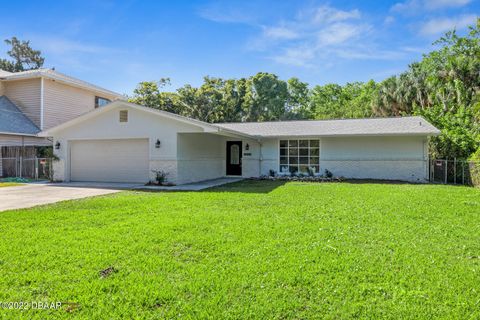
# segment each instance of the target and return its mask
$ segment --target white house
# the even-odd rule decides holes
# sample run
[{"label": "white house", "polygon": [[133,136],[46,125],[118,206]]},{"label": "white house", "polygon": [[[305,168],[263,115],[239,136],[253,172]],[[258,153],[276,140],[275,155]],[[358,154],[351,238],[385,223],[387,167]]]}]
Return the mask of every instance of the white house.
[{"label": "white house", "polygon": [[280,121],[276,122],[212,124],[122,101],[116,101],[41,133],[40,136],[53,138],[55,152],[60,160],[54,162],[54,179],[62,181],[129,182],[145,183],[154,178],[153,170],[162,170],[168,173],[168,181],[180,184],[228,176],[255,177],[269,174],[271,170],[281,175],[291,172],[321,174],[327,169],[337,176],[352,178],[389,179],[422,182],[428,179],[428,162],[427,141],[429,136],[440,134],[438,130],[421,117],[378,118],[341,120],[299,121]]}]

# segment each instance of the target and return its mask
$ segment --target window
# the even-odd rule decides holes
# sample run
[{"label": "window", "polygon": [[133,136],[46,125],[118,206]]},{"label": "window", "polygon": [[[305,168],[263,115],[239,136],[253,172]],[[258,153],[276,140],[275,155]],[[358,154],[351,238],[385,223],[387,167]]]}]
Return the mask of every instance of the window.
[{"label": "window", "polygon": [[128,122],[128,111],[126,110],[120,110],[119,115],[119,121],[122,122]]},{"label": "window", "polygon": [[95,108],[102,107],[111,102],[111,100],[97,96],[95,96]]},{"label": "window", "polygon": [[319,140],[280,140],[280,151],[279,149],[280,160],[279,164],[281,173],[300,173],[309,174],[309,168],[315,173],[319,173]]},{"label": "window", "polygon": [[230,147],[230,164],[235,165],[241,164],[240,163],[240,150],[239,145],[235,144],[232,144]]}]

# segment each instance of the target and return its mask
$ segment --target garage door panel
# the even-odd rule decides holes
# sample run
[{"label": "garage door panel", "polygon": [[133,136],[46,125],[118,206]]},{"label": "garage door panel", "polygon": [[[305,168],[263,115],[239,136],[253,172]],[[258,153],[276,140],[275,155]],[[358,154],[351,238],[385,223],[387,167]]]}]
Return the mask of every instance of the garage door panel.
[{"label": "garage door panel", "polygon": [[144,183],[149,180],[149,162],[148,139],[120,139],[116,140],[89,140],[73,141],[71,144],[71,181],[77,181],[121,182],[135,182]]}]

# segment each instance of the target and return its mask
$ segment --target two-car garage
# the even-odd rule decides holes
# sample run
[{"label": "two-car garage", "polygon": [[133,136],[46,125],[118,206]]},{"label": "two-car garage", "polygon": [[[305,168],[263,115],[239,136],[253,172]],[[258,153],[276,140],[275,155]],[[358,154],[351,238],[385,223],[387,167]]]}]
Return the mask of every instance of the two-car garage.
[{"label": "two-car garage", "polygon": [[71,162],[70,173],[71,181],[121,182],[144,183],[149,182],[149,146],[148,139],[111,139],[109,140],[76,140],[71,142],[70,151],[70,156]]}]

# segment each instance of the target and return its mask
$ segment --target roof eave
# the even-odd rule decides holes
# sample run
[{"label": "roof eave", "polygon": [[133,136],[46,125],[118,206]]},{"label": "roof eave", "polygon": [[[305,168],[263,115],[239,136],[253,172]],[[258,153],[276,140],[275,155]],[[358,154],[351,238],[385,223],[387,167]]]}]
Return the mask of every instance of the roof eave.
[{"label": "roof eave", "polygon": [[91,91],[95,93],[105,94],[111,96],[115,97],[117,99],[122,99],[123,95],[107,89],[100,88],[100,87],[85,85],[71,81],[66,80],[53,74],[49,74],[41,71],[36,71],[38,72],[33,72],[29,74],[25,74],[17,75],[14,74],[2,77],[0,77],[0,80],[5,81],[12,81],[29,79],[42,78],[47,78],[53,80],[72,86]]},{"label": "roof eave", "polygon": [[323,134],[319,135],[306,134],[308,135],[300,134],[276,135],[258,135],[258,137],[265,138],[279,138],[298,137],[302,137],[311,138],[315,137],[319,138],[342,137],[369,137],[392,136],[438,136],[440,133],[440,131],[436,132],[416,133],[381,133],[373,134],[375,133],[361,134],[333,134],[327,135]]},{"label": "roof eave", "polygon": [[4,135],[8,135],[23,136],[37,137],[38,136],[37,134],[27,133],[10,132],[8,132],[0,131],[0,134]]}]

